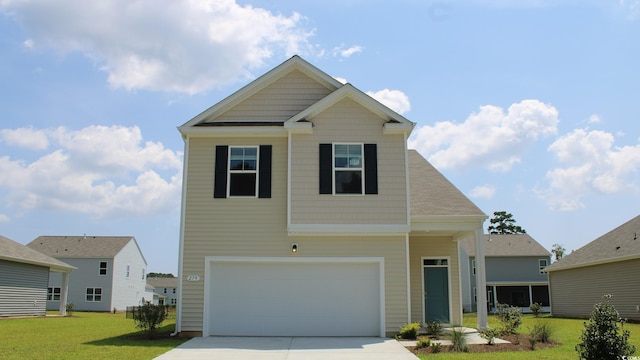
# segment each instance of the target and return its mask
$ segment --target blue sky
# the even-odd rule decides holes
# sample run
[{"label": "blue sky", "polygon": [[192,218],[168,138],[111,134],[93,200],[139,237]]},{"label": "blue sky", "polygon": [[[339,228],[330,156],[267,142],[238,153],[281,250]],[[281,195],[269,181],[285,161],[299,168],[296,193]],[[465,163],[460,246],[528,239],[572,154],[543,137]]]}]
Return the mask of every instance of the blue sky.
[{"label": "blue sky", "polygon": [[175,128],[296,53],[337,79],[346,80],[416,123],[410,142],[488,215],[501,210],[511,212],[518,223],[547,249],[559,242],[570,252],[639,214],[640,193],[640,1],[547,1],[543,0],[445,1],[412,0],[384,1],[345,0],[267,1],[194,0],[190,1],[112,0],[108,2],[0,0],[0,234],[25,244],[40,235],[135,235],[149,263],[149,271],[177,273],[183,141]]}]

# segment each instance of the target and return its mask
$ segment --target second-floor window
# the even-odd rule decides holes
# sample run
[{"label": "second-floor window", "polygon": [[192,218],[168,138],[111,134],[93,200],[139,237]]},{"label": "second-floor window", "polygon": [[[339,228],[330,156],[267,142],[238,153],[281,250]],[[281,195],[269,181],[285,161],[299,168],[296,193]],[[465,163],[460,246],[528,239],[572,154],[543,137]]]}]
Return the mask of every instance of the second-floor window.
[{"label": "second-floor window", "polygon": [[130,274],[130,265],[127,265],[126,268],[125,277],[129,278]]},{"label": "second-floor window", "polygon": [[107,274],[107,262],[105,261],[101,261],[99,264],[99,275],[104,276],[108,275]]},{"label": "second-floor window", "polygon": [[246,146],[238,146],[216,145],[215,163],[214,184],[214,198],[242,197],[247,198],[271,198],[271,163],[272,145]]},{"label": "second-floor window", "polygon": [[332,144],[320,144],[319,153],[319,194],[351,195],[378,194],[377,153],[377,144],[350,143],[334,143]]},{"label": "second-floor window", "polygon": [[539,270],[540,274],[544,274],[543,269],[547,267],[548,266],[548,262],[547,259],[539,259]]}]

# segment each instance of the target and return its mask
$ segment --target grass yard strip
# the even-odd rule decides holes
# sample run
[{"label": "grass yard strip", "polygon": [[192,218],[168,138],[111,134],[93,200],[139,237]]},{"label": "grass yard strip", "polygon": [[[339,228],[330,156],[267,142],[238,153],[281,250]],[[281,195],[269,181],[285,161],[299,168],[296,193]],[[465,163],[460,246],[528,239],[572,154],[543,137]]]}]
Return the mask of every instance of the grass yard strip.
[{"label": "grass yard strip", "polygon": [[[551,326],[552,330],[551,339],[562,344],[550,349],[528,351],[510,352],[461,353],[442,352],[437,354],[420,355],[420,359],[431,359],[435,360],[442,359],[482,359],[490,360],[502,359],[527,360],[550,360],[577,359],[578,355],[575,349],[587,319],[570,319],[552,318],[545,315],[537,319],[532,315],[523,315],[523,323],[519,329],[518,333],[523,334],[528,334],[535,323],[540,322],[546,322]],[[631,331],[630,342],[635,345],[640,350],[640,324],[625,324],[624,328]],[[477,318],[475,313],[468,313],[464,315],[464,325],[468,327],[477,328]],[[488,317],[489,326],[497,328],[499,323],[495,316],[491,315]],[[637,351],[636,356],[640,355]]]},{"label": "grass yard strip", "polygon": [[149,340],[143,337],[132,319],[126,319],[125,314],[74,312],[72,317],[58,317],[11,319],[0,319],[0,359],[147,359],[151,359],[174,348],[187,340],[179,338],[171,338],[160,335],[172,332],[175,328],[175,315],[165,321],[158,331],[159,336],[155,339]]}]

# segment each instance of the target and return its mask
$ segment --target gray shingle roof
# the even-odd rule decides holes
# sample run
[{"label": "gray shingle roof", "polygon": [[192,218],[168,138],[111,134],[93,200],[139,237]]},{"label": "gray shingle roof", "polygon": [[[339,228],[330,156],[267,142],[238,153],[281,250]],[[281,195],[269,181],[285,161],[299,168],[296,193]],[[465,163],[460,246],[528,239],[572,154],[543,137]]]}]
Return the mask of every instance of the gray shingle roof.
[{"label": "gray shingle roof", "polygon": [[56,258],[114,258],[129,242],[133,240],[133,236],[40,236],[26,246]]},{"label": "gray shingle roof", "polygon": [[415,150],[409,150],[408,154],[410,185],[410,197],[411,215],[428,216],[446,216],[462,215],[485,216],[483,212],[434,167]]},{"label": "gray shingle roof", "polygon": [[177,288],[178,284],[178,278],[176,277],[169,278],[159,277],[151,277],[146,279],[147,280],[147,284],[151,285],[156,288],[160,287],[163,288]]},{"label": "gray shingle roof", "polygon": [[[528,234],[483,234],[485,257],[518,257],[529,256],[548,257],[552,254]],[[470,238],[462,241],[461,245],[465,251],[470,256],[475,256],[475,239]]]},{"label": "gray shingle roof", "polygon": [[545,269],[551,271],[569,268],[587,266],[593,264],[609,262],[634,258],[640,258],[640,215],[639,215],[596,239],[573,252],[565,256]]},{"label": "gray shingle roof", "polygon": [[72,266],[38,251],[16,242],[3,236],[0,236],[0,259],[23,263],[45,266],[55,271],[69,271],[76,268]]}]

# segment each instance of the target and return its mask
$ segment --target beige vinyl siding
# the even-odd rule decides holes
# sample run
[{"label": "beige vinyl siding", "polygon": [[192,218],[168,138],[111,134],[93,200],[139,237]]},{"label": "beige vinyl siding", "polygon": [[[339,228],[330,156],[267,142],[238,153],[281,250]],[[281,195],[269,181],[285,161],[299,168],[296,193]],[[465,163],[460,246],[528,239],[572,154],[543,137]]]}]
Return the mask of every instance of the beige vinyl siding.
[{"label": "beige vinyl siding", "polygon": [[451,319],[453,325],[462,324],[461,313],[460,309],[462,308],[459,275],[459,263],[457,247],[457,242],[448,236],[440,236],[436,237],[424,236],[410,236],[410,272],[411,306],[412,312],[410,321],[424,323],[423,295],[424,291],[423,286],[423,268],[422,257],[449,257],[450,298]]},{"label": "beige vinyl siding", "polygon": [[[293,237],[288,240],[298,244],[298,252],[296,256],[325,257],[384,257],[385,295],[385,325],[387,333],[397,333],[399,327],[407,323],[406,262],[405,236],[367,236],[331,237]],[[290,256],[290,247],[288,251]]]},{"label": "beige vinyl siding", "polygon": [[330,90],[323,86],[300,71],[296,70],[277,80],[266,88],[253,95],[241,103],[235,106],[215,119],[215,122],[238,121],[283,121],[288,119],[329,94]]},{"label": "beige vinyl siding", "polygon": [[[287,239],[286,226],[286,203],[287,159],[286,139],[281,138],[237,139],[209,139],[195,138],[189,140],[188,175],[186,179],[183,269],[183,295],[182,331],[202,331],[204,292],[204,256],[274,256],[289,252],[291,242]],[[213,182],[216,145],[265,145],[272,144],[272,198],[265,199],[255,198],[233,198],[213,199]],[[196,282],[185,281],[188,275],[198,275],[201,280]]]},{"label": "beige vinyl siding", "polygon": [[636,320],[640,320],[640,314],[637,310],[637,306],[640,306],[640,283],[636,277],[640,272],[640,259],[630,260],[565,270],[552,271],[549,274],[552,315],[559,317],[572,317],[589,318],[595,304],[602,301],[602,296],[606,294],[613,294],[612,302],[622,317]]},{"label": "beige vinyl siding", "polygon": [[[350,99],[343,99],[311,120],[314,126],[312,135],[293,135],[292,140],[291,218],[291,224],[407,224],[405,144],[403,135],[383,135],[384,120]],[[377,143],[378,171],[378,195],[319,195],[319,143]]]}]

